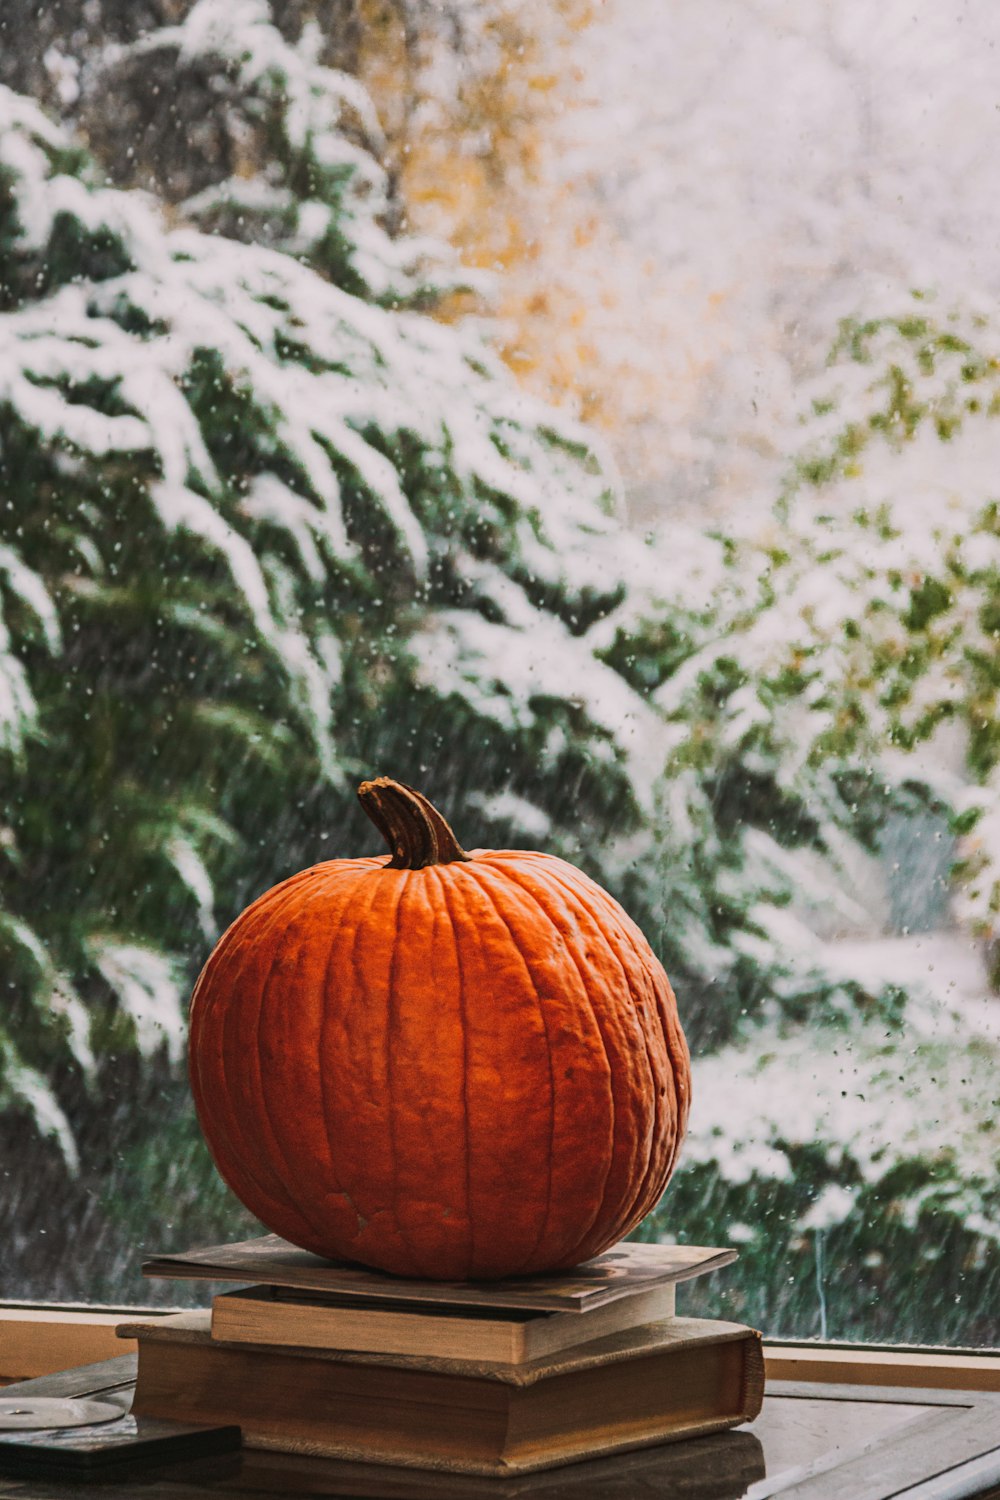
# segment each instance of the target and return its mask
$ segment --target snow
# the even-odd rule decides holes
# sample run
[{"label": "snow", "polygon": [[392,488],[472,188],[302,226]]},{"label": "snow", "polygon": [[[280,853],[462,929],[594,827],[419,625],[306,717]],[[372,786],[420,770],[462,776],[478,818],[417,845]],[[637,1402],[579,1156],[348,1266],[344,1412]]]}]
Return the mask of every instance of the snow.
[{"label": "snow", "polygon": [[[388,209],[388,178],[377,157],[385,142],[370,97],[357,79],[320,63],[322,36],[316,23],[308,20],[296,45],[288,43],[274,24],[268,0],[198,0],[180,24],[152,29],[127,46],[108,46],[101,63],[106,74],[140,65],[154,54],[173,54],[175,68],[225,72],[231,89],[243,102],[247,123],[258,129],[262,118],[280,142],[268,165],[270,175],[231,177],[203,190],[182,204],[186,217],[211,229],[220,218],[252,240],[258,225],[266,226],[265,237],[289,254],[322,265],[328,260],[332,241],[346,247],[351,272],[378,301],[404,300],[425,287],[429,274],[444,288],[468,281],[447,264],[453,259],[441,246],[416,237],[391,239],[380,224]],[[275,178],[278,169],[291,181],[311,180],[314,197],[303,198]]]},{"label": "snow", "polygon": [[28,923],[8,912],[0,911],[0,928],[6,940],[30,960],[32,965],[44,976],[47,985],[51,985],[52,977],[51,961],[43,941]]},{"label": "snow", "polygon": [[53,654],[60,648],[61,636],[57,611],[41,577],[24,563],[10,547],[0,544],[0,577],[3,581],[3,585],[19,598],[31,611],[41,627],[44,641]]},{"label": "snow", "polygon": [[799,1228],[804,1231],[822,1231],[831,1228],[847,1219],[855,1207],[855,1195],[838,1184],[828,1184],[822,1190],[810,1208],[799,1221]]},{"label": "snow", "polygon": [[967,787],[955,801],[958,813],[976,817],[973,826],[960,840],[958,853],[963,869],[963,877],[956,893],[956,915],[967,929],[991,945],[1000,939],[1000,846],[1000,775],[995,769],[983,786]]},{"label": "snow", "polygon": [[68,1170],[74,1174],[79,1168],[79,1155],[70,1123],[44,1076],[37,1070],[24,1063],[4,1037],[0,1033],[0,1099],[15,1102],[28,1110],[40,1135],[52,1138],[58,1147]]},{"label": "snow", "polygon": [[199,923],[203,937],[210,943],[219,934],[214,912],[215,890],[209,871],[196,846],[191,840],[176,831],[168,840],[164,850],[167,857],[196,903]]},{"label": "snow", "polygon": [[741,1041],[694,1062],[692,1123],[683,1163],[689,1169],[714,1163],[725,1180],[736,1186],[794,1179],[796,1154],[804,1147],[825,1146],[828,1167],[838,1180],[821,1187],[817,1198],[798,1223],[801,1230],[829,1228],[850,1216],[860,1187],[876,1188],[903,1162],[918,1164],[926,1185],[896,1203],[895,1210],[912,1228],[924,1206],[944,1207],[994,1241],[1000,1241],[1000,1199],[997,1194],[996,1165],[1000,1142],[1000,1100],[994,1099],[1000,1068],[1000,1003],[990,991],[980,950],[956,933],[935,934],[824,945],[825,962],[852,984],[866,976],[873,994],[891,984],[910,993],[904,1018],[895,1024],[850,1015],[836,1025],[789,1026],[780,1022],[748,1029]]},{"label": "snow", "polygon": [[326,508],[322,509],[297,494],[274,475],[266,473],[255,477],[240,506],[242,513],[256,521],[270,521],[293,537],[299,559],[306,574],[313,583],[320,584],[326,579],[326,569],[316,541],[324,537],[330,545],[333,555],[338,555],[345,542],[340,521],[331,526]]},{"label": "snow", "polygon": [[465,697],[477,714],[493,719],[505,729],[522,731],[533,726],[540,704],[568,702],[570,713],[580,713],[601,732],[626,765],[638,796],[647,805],[672,737],[668,727],[616,673],[593,658],[586,641],[574,636],[557,621],[534,609],[515,588],[519,617],[509,623],[494,623],[468,610],[439,611],[431,626],[413,638],[420,660],[420,680],[443,697],[453,693]]},{"label": "snow", "polygon": [[469,798],[469,805],[481,813],[483,817],[491,823],[512,823],[524,837],[534,840],[538,847],[543,847],[552,832],[552,820],[543,809],[509,790],[490,795],[476,794]]},{"label": "snow", "polygon": [[27,673],[21,661],[9,650],[10,636],[2,618],[0,618],[0,745],[6,752],[17,755],[22,752],[27,735],[34,726],[36,718],[36,703],[29,685]]},{"label": "snow", "polygon": [[88,1080],[92,1080],[96,1072],[97,1064],[91,1041],[91,1018],[88,1010],[79,997],[68,977],[58,973],[54,978],[49,998],[49,1006],[52,1013],[65,1026],[70,1053]]},{"label": "snow", "polygon": [[138,1050],[147,1057],[164,1047],[170,1060],[177,1063],[184,1057],[186,1046],[186,1021],[178,966],[167,955],[142,945],[117,940],[109,936],[95,935],[90,941],[91,955],[95,966],[115,995],[124,1013],[133,1022]]}]

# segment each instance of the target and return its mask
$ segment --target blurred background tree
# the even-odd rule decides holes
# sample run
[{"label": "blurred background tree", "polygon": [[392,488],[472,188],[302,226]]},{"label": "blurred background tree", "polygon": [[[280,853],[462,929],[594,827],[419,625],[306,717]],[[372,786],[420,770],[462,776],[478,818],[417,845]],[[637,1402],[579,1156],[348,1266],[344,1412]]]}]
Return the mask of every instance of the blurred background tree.
[{"label": "blurred background tree", "polygon": [[[4,92],[0,156],[3,373],[0,454],[5,491],[5,807],[3,1086],[12,1140],[30,1117],[76,1184],[38,1198],[36,1163],[13,1175],[17,1247],[39,1275],[38,1233],[74,1204],[84,1223],[121,1213],[123,1178],[111,1164],[138,1152],[147,1232],[175,1201],[178,1173],[197,1214],[196,1142],[178,1081],[185,993],[217,933],[255,893],[304,863],[368,847],[350,784],[380,768],[422,785],[489,844],[527,837],[603,866],[615,832],[639,823],[663,722],[596,652],[588,632],[617,608],[627,588],[614,547],[613,484],[587,431],[520,392],[474,328],[445,328],[419,310],[458,282],[450,255],[422,239],[393,234],[392,188],[373,153],[379,125],[357,80],[320,62],[320,35],[311,24],[289,42],[261,0],[201,0],[182,19],[87,56],[75,107],[88,132],[157,192],[159,205],[134,187],[106,186],[93,162],[25,96]],[[52,1234],[54,1286],[95,1292],[95,1265],[67,1265]],[[187,1144],[147,1139],[148,1108],[158,1092]],[[162,86],[183,121],[179,138],[172,107],[145,109]],[[159,1186],[150,1151],[170,1163]]]},{"label": "blurred background tree", "polygon": [[[375,150],[387,171],[387,226],[452,245],[468,273],[465,286],[434,300],[435,315],[449,322],[479,312],[489,317],[491,341],[524,387],[595,425],[611,440],[628,435],[616,458],[628,479],[645,478],[662,463],[663,401],[680,398],[700,357],[678,325],[673,289],[666,293],[654,258],[631,244],[604,209],[593,158],[594,85],[575,58],[579,39],[601,15],[595,0],[560,0],[541,9],[533,0],[311,0],[274,0],[271,19],[288,42],[310,35],[317,60],[360,80],[373,104],[340,124],[355,140]],[[244,175],[268,148],[238,111],[227,110],[220,76],[201,67],[178,71],[168,51],[139,63],[133,54],[109,71],[109,50],[183,19],[194,0],[153,0],[133,6],[114,0],[67,0],[35,22],[30,4],[15,0],[0,24],[0,36],[33,38],[3,50],[0,78],[78,127],[116,185],[152,189],[167,203],[184,206],[205,182]]]},{"label": "blurred background tree", "polygon": [[[683,310],[687,274],[643,259],[598,147],[618,118],[588,101],[601,16],[583,1],[461,3],[69,0],[36,18],[16,0],[0,20],[0,373],[0,777],[3,781],[0,1057],[8,1283],[55,1295],[124,1297],[141,1245],[226,1235],[244,1223],[201,1149],[181,1073],[185,995],[218,930],[260,889],[314,859],[369,851],[351,782],[382,769],[426,787],[470,843],[542,846],[580,863],[623,900],[665,959],[696,1054],[696,1109],[684,1171],[644,1233],[740,1241],[744,1259],[714,1303],[777,1332],[996,1342],[995,1283],[997,1028],[979,954],[998,939],[995,712],[996,528],[989,478],[996,363],[990,318],[911,302],[839,324],[826,302],[830,368],[795,392],[767,443],[785,457],[772,485],[709,524],[664,481],[654,529],[626,525],[714,378],[711,331]],[[687,106],[669,104],[665,180],[687,182]],[[626,491],[601,440],[578,416],[604,428],[625,459]],[[966,929],[952,923],[951,878]],[[82,1252],[64,1254],[67,1221]]]}]

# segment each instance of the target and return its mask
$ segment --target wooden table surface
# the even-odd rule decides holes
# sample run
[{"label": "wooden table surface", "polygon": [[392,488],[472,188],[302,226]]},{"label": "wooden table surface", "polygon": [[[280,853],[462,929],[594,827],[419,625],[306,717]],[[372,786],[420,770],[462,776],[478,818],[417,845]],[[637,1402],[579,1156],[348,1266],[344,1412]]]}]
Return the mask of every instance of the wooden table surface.
[{"label": "wooden table surface", "polygon": [[[754,1423],[730,1432],[511,1479],[477,1479],[248,1450],[153,1470],[125,1472],[101,1483],[0,1476],[1,1500],[76,1500],[89,1494],[105,1500],[226,1500],[288,1494],[382,1500],[667,1500],[762,1500],[774,1494],[797,1500],[947,1500],[1000,1498],[1000,1396],[950,1391],[907,1390],[778,1382],[769,1385],[762,1413]],[[97,1396],[128,1408],[136,1359],[132,1355],[3,1388],[3,1395]]]}]

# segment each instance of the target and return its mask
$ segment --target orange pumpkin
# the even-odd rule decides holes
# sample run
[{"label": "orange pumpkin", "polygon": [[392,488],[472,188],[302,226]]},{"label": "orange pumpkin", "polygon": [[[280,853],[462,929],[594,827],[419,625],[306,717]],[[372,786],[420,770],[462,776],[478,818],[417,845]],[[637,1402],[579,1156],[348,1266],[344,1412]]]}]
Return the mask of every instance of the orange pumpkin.
[{"label": "orange pumpkin", "polygon": [[192,1002],[190,1060],[195,1103],[208,1144],[225,1182],[270,1230],[322,1256],[355,1261],[401,1275],[442,1279],[486,1279],[571,1267],[619,1241],[653,1208],[668,1181],[683,1137],[690,1095],[689,1058],[668,978],[641,933],[615,900],[576,867],[536,851],[463,851],[445,820],[421,794],[384,777],[361,785],[360,801],[393,850],[391,856],[334,860],[305,870],[259,897],[225,933],[201,973]]}]

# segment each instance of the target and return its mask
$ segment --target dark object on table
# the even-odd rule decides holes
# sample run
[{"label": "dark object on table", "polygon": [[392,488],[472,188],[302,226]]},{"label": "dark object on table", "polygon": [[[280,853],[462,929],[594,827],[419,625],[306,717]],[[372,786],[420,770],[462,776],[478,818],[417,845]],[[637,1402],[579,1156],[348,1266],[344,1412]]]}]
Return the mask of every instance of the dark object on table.
[{"label": "dark object on table", "polygon": [[[4,1387],[2,1405],[30,1412],[34,1405],[41,1426],[0,1431],[0,1475],[100,1480],[170,1463],[198,1459],[239,1449],[241,1438],[239,1426],[190,1423],[131,1416],[129,1406],[133,1390],[130,1381],[93,1390],[85,1370]],[[89,1408],[96,1419],[86,1425],[47,1426],[60,1407],[65,1407],[69,1424]],[[44,1389],[59,1380],[78,1387],[78,1391]]]},{"label": "dark object on table", "polygon": [[121,1413],[115,1421],[89,1427],[37,1431],[7,1432],[0,1437],[0,1473],[13,1476],[34,1475],[73,1479],[88,1478],[101,1479],[129,1471],[238,1450],[241,1440],[239,1427],[181,1423]]}]

